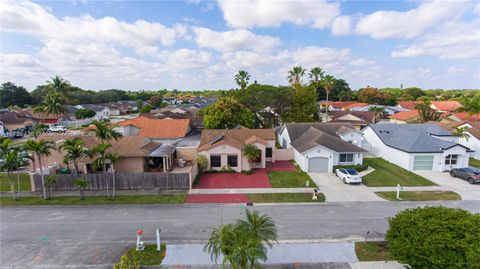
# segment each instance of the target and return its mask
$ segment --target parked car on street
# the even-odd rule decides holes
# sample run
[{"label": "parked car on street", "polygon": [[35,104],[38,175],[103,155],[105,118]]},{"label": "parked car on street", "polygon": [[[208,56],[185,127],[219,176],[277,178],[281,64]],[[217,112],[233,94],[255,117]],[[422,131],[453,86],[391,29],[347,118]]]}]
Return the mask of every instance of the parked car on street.
[{"label": "parked car on street", "polygon": [[480,169],[472,167],[466,167],[464,168],[455,168],[450,171],[450,175],[453,177],[457,177],[466,180],[471,184],[480,183]]},{"label": "parked car on street", "polygon": [[350,168],[342,168],[340,169],[336,169],[336,174],[343,182],[347,184],[356,183],[362,183],[362,178],[359,174],[356,169]]},{"label": "parked car on street", "polygon": [[67,130],[68,129],[64,126],[58,125],[54,125],[56,126],[52,126],[47,130],[50,132],[66,132]]}]

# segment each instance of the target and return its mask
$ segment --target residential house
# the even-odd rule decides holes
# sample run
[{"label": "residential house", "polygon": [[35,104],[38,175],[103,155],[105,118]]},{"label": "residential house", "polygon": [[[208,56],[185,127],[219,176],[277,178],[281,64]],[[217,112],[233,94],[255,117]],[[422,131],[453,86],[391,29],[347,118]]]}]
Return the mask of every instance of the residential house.
[{"label": "residential house", "polygon": [[480,160],[480,126],[477,128],[467,128],[466,131],[468,135],[468,137],[463,137],[459,138],[459,143],[471,149],[473,152],[470,153],[470,157],[475,159]]},{"label": "residential house", "polygon": [[408,123],[415,123],[420,121],[420,115],[418,111],[419,110],[413,109],[415,110],[410,110],[399,112],[393,115],[389,116],[390,120],[390,122],[395,123],[399,123],[403,124]]},{"label": "residential house", "polygon": [[[454,112],[458,109],[462,107],[464,107],[457,101],[431,101],[431,108],[439,112]],[[419,101],[398,101],[397,104],[400,107],[411,110],[416,110],[416,106]]]},{"label": "residential house", "polygon": [[[275,145],[276,137],[274,129],[251,129],[244,127],[230,129],[206,129],[202,131],[201,139],[198,149],[198,154],[206,157],[208,161],[208,170],[220,170],[228,167],[238,172],[245,170],[250,170],[254,168],[266,168],[268,162],[275,162]],[[254,144],[261,152],[260,157],[256,160],[250,163],[247,157],[242,154],[244,147],[249,144]]]},{"label": "residential house", "polygon": [[[350,124],[354,127],[359,130],[365,127],[370,124],[378,122],[379,118],[377,118],[377,113],[370,111],[332,111],[328,113],[329,118],[329,122],[346,123]],[[323,117],[323,122],[325,119]]]},{"label": "residential house", "polygon": [[337,165],[354,165],[363,163],[363,154],[367,151],[362,148],[362,132],[353,127],[351,124],[339,123],[286,123],[278,131],[278,139],[283,148],[292,148],[294,153],[294,159],[303,171],[310,172],[333,172],[333,167]]},{"label": "residential house", "polygon": [[372,124],[363,130],[365,141],[364,148],[367,148],[374,155],[381,157],[410,171],[447,171],[453,168],[468,166],[468,162],[470,149],[467,147],[458,143],[458,138],[453,136],[452,133],[442,128],[436,124],[429,123],[425,124],[400,124],[387,123],[383,124]]},{"label": "residential house", "polygon": [[400,112],[407,111],[409,111],[409,109],[403,108],[399,106],[392,106],[374,105],[367,105],[365,106],[357,107],[353,107],[349,110],[354,111],[370,111],[371,108],[376,107],[381,107],[384,109],[384,113],[386,116],[390,116]]},{"label": "residential house", "polygon": [[33,110],[31,109],[23,109],[18,111],[20,112],[20,113],[32,116],[34,118],[40,123],[41,123],[49,125],[53,125],[58,124],[62,116],[53,114],[45,113],[33,112]]},{"label": "residential house", "polygon": [[[172,171],[174,167],[175,149],[163,144],[144,137],[127,136],[119,139],[110,141],[111,146],[108,151],[120,154],[122,157],[115,165],[115,171],[122,173],[164,172]],[[62,151],[52,150],[51,155],[43,157],[43,164],[47,167],[52,167],[52,171],[66,166],[63,161],[66,152]],[[101,169],[95,169],[92,164],[94,159],[87,157],[78,161],[79,170],[83,173],[96,173],[101,172]],[[65,139],[72,139],[72,136],[53,135],[44,135],[38,138],[54,142],[58,148],[62,144]],[[88,149],[101,143],[101,141],[95,137],[91,136],[78,136],[84,143],[84,147]],[[34,165],[39,163],[35,156]],[[107,163],[107,170],[110,171],[110,165]]]},{"label": "residential house", "polygon": [[200,142],[200,132],[197,130],[192,130],[190,126],[190,119],[159,119],[142,115],[138,117],[122,121],[118,123],[118,130],[125,136],[135,136],[148,138],[156,142],[160,142],[165,146],[169,146],[174,149],[175,158],[181,162],[184,161],[190,163],[195,162],[197,154],[197,148]]},{"label": "residential house", "polygon": [[366,103],[356,103],[358,102],[355,103],[346,105],[340,108],[345,111],[354,110],[355,108],[359,108],[364,107],[369,105]]},{"label": "residential house", "polygon": [[[354,101],[328,101],[328,111],[331,111],[342,110],[344,106],[345,107],[349,105],[355,104],[358,102]],[[325,110],[327,106],[327,102],[325,101],[319,101],[318,104],[319,102],[320,111],[325,111]]]},{"label": "residential house", "polygon": [[108,105],[98,104],[84,104],[77,106],[79,108],[90,109],[94,111],[95,111],[96,115],[95,117],[98,119],[108,119],[110,116],[110,110]]},{"label": "residential house", "polygon": [[168,104],[172,105],[176,104],[177,101],[175,97],[164,97],[166,98],[162,98],[162,101]]},{"label": "residential house", "polygon": [[417,101],[397,101],[397,105],[398,107],[410,110],[416,110],[416,107]]},{"label": "residential house", "polygon": [[9,131],[21,128],[31,128],[37,123],[37,119],[33,117],[30,113],[23,113],[18,111],[12,110],[7,112],[3,113],[0,114],[0,121],[3,122],[3,126],[5,130],[5,131]]}]

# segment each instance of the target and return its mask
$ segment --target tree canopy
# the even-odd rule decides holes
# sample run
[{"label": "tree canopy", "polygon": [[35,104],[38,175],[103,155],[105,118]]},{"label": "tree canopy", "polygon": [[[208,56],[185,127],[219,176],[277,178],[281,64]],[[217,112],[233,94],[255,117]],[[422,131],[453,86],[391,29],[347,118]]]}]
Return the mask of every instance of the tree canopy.
[{"label": "tree canopy", "polygon": [[223,97],[216,102],[212,105],[208,107],[203,111],[204,121],[205,128],[210,129],[216,129],[233,128],[239,125],[249,128],[255,127],[254,126],[253,114],[251,110],[246,107],[233,97]]},{"label": "tree canopy", "polygon": [[26,105],[32,104],[32,99],[29,93],[25,88],[21,86],[17,86],[11,82],[6,82],[1,85],[0,90],[0,107],[18,106],[22,107]]}]

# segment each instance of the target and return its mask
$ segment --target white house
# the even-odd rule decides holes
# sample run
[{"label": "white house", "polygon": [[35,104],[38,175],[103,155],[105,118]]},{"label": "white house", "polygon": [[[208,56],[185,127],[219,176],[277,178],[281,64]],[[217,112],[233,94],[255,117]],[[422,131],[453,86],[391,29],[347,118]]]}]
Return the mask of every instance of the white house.
[{"label": "white house", "polygon": [[467,128],[466,130],[469,136],[467,140],[467,138],[461,138],[459,139],[459,143],[471,149],[473,152],[470,153],[470,157],[474,158],[475,159],[480,160],[480,131],[479,129],[471,128]]},{"label": "white house", "polygon": [[392,124],[373,124],[363,129],[364,137],[364,148],[368,149],[374,155],[381,157],[410,171],[448,171],[454,168],[468,166],[468,161],[470,152],[469,148],[458,143],[458,138],[453,136],[450,132],[443,129],[436,124]]},{"label": "white house", "polygon": [[361,148],[362,144],[362,133],[349,124],[339,123],[286,123],[278,131],[278,139],[283,148],[293,148],[294,155],[294,159],[303,171],[310,172],[333,172],[333,167],[337,165],[351,165],[363,163],[363,154],[365,150]]},{"label": "white house", "polygon": [[[198,149],[198,154],[206,157],[208,161],[208,170],[219,170],[227,168],[231,168],[237,172],[254,168],[266,168],[268,162],[275,162],[275,144],[276,138],[274,129],[251,129],[243,127],[232,129],[209,129],[202,130],[201,140]],[[242,151],[247,144],[254,144],[261,152],[260,157],[250,164],[246,156],[242,155]]]}]

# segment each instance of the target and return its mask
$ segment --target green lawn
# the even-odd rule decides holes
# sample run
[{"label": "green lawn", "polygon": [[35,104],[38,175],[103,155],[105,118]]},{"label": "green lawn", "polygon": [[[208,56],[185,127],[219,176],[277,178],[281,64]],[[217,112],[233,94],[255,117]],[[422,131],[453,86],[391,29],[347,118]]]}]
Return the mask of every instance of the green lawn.
[{"label": "green lawn", "polygon": [[251,202],[256,203],[288,203],[311,202],[325,202],[325,197],[323,193],[317,195],[318,200],[312,200],[313,194],[309,193],[266,193],[264,194],[248,194],[248,198]]},{"label": "green lawn", "polygon": [[365,261],[388,261],[393,260],[390,255],[386,242],[355,242],[355,250],[358,260],[362,262]]},{"label": "green lawn", "polygon": [[[21,191],[31,192],[31,186],[30,177],[28,173],[20,173],[20,185]],[[0,191],[2,192],[6,192],[10,191],[10,187],[8,178],[7,174],[2,173],[1,175],[0,173]],[[13,175],[13,179],[15,183],[15,189],[17,192],[17,180],[15,172]]]},{"label": "green lawn", "polygon": [[[461,197],[457,193],[450,191],[401,191],[400,194],[401,201],[423,201],[444,200],[461,200]],[[377,195],[381,197],[390,201],[400,201],[396,199],[396,194],[395,190],[390,192],[376,192]]]},{"label": "green lawn", "polygon": [[273,188],[291,188],[306,187],[306,181],[309,181],[309,187],[313,188],[317,187],[308,175],[308,174],[302,171],[269,171],[267,173],[271,184]]},{"label": "green lawn", "polygon": [[41,197],[22,197],[17,201],[13,201],[13,198],[9,197],[0,197],[0,206],[12,206],[35,205],[90,205],[113,204],[180,204],[184,203],[186,195],[184,194],[178,194],[176,195],[121,195],[115,197],[115,200],[111,200],[104,196],[90,196],[85,197],[85,200],[80,200],[79,196],[63,196],[53,197],[49,200],[45,200]]},{"label": "green lawn", "polygon": [[367,164],[376,170],[372,172],[363,177],[363,183],[367,186],[372,187],[395,186],[399,184],[402,186],[432,186],[437,184],[430,181],[425,178],[414,173],[406,170],[400,167],[381,158],[365,158],[363,163]]},{"label": "green lawn", "polygon": [[157,252],[157,248],[156,244],[146,244],[144,251],[137,251],[135,246],[128,250],[123,256],[129,257],[130,261],[135,260],[138,265],[146,266],[151,265],[160,265],[162,262],[166,254],[166,244],[162,242],[161,246],[161,250]]},{"label": "green lawn", "polygon": [[470,158],[469,160],[469,164],[470,166],[480,168],[480,160],[475,160],[477,159]]}]

